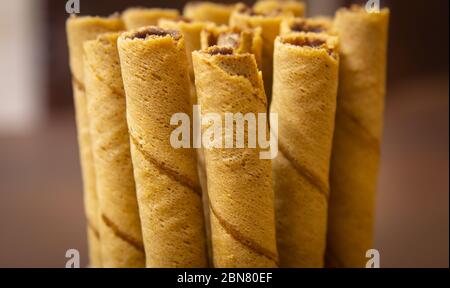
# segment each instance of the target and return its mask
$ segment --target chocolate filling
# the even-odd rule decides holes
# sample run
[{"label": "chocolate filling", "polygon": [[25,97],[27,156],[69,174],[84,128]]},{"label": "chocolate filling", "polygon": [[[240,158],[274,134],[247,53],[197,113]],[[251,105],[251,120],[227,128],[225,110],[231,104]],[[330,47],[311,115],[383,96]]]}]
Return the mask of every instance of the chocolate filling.
[{"label": "chocolate filling", "polygon": [[308,47],[321,49],[325,49],[328,53],[332,57],[336,58],[336,55],[334,53],[333,49],[328,48],[325,40],[315,38],[315,39],[310,38],[296,37],[289,37],[287,38],[282,38],[282,43],[302,47]]},{"label": "chocolate filling", "polygon": [[305,47],[313,47],[311,48],[323,47],[326,42],[324,40],[318,39],[298,38],[286,38],[282,41],[285,43],[297,46]]},{"label": "chocolate filling", "polygon": [[229,47],[224,47],[214,46],[209,48],[205,51],[209,54],[213,56],[214,55],[232,55],[233,53],[233,49]]},{"label": "chocolate filling", "polygon": [[217,45],[218,38],[217,40],[216,34],[215,36],[214,33],[210,31],[207,31],[207,41],[208,47],[209,47]]},{"label": "chocolate filling", "polygon": [[178,31],[174,30],[168,30],[157,27],[152,26],[130,33],[127,38],[132,39],[145,39],[150,36],[156,36],[160,37],[171,36],[173,39],[178,40],[181,38],[181,34]]}]

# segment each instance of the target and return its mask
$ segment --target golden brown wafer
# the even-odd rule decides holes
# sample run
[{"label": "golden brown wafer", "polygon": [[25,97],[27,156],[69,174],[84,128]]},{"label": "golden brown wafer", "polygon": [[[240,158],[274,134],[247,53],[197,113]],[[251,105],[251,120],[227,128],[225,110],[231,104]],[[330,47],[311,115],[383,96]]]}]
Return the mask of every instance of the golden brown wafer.
[{"label": "golden brown wafer", "polygon": [[124,267],[145,267],[145,256],[142,237],[130,151],[128,128],[126,120],[126,105],[119,57],[117,49],[117,41],[119,33],[101,34],[96,40],[84,42],[85,60],[85,81],[92,146],[96,173],[96,183],[102,224],[100,228],[102,263],[103,267],[117,268]]},{"label": "golden brown wafer", "polygon": [[162,29],[152,26],[122,34],[118,41],[118,44],[127,103],[127,117],[131,143],[131,152],[141,220],[147,267],[205,267],[207,263],[201,192],[198,180],[194,149],[174,149],[169,141],[173,128],[170,124],[171,117],[177,113],[191,114],[189,73],[184,40],[179,31]]},{"label": "golden brown wafer", "polygon": [[328,36],[302,33],[278,37],[275,44],[274,63],[274,90],[271,112],[278,114],[278,155],[273,161],[274,188],[276,199],[277,239],[281,267],[300,268],[323,267],[324,263],[329,184],[329,169],[333,137],[338,80],[337,38]]},{"label": "golden brown wafer", "polygon": [[[215,267],[276,267],[278,262],[275,233],[274,206],[274,200],[272,184],[271,161],[259,159],[259,148],[213,148],[204,150],[206,168],[208,177],[208,191],[210,202],[210,211],[212,227],[213,259]],[[267,104],[261,74],[258,70],[254,56],[250,54],[235,54],[232,48],[215,46],[201,51],[193,52],[193,60],[196,79],[196,86],[203,115],[213,112],[219,114],[223,120],[225,112],[234,113],[267,113]],[[202,129],[205,133],[209,125],[203,122]],[[233,137],[236,138],[236,130]]]}]

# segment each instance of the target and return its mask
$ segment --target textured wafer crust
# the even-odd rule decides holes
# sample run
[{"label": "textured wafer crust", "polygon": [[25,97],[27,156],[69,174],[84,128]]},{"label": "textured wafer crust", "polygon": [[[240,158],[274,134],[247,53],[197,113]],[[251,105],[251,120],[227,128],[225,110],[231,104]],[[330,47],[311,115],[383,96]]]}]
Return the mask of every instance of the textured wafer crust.
[{"label": "textured wafer crust", "polygon": [[[276,267],[278,263],[275,234],[274,203],[272,184],[271,160],[259,160],[260,149],[245,148],[241,149],[204,149],[208,180],[208,190],[210,201],[210,211],[212,226],[213,258],[215,267]],[[221,114],[223,121],[225,112],[236,113],[265,113],[267,109],[261,75],[258,71],[256,62],[252,54],[234,54],[232,48],[220,47],[212,47],[202,52],[194,52],[193,59],[197,90],[202,108],[202,114],[213,112]],[[208,129],[208,125],[204,123],[202,130]]]},{"label": "textured wafer crust", "polygon": [[299,268],[323,267],[326,239],[327,208],[329,187],[328,183],[329,167],[334,127],[338,81],[338,58],[336,52],[336,38],[323,35],[299,34],[278,37],[275,44],[274,67],[274,89],[271,112],[278,114],[279,155],[273,161],[274,188],[276,197],[277,240],[281,267]]},{"label": "textured wafer crust", "polygon": [[124,267],[145,267],[145,257],[136,194],[130,151],[128,129],[126,119],[126,105],[119,57],[117,49],[118,33],[100,35],[96,40],[88,41],[84,43],[85,57],[85,77],[86,93],[90,123],[91,140],[96,172],[96,184],[102,225],[100,227],[102,263],[103,267],[119,268]]}]

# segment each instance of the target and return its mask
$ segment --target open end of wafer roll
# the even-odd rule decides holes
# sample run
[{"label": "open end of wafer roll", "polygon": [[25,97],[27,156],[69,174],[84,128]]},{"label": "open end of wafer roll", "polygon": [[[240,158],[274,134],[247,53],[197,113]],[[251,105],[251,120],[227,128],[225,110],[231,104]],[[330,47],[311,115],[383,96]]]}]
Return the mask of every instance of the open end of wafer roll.
[{"label": "open end of wafer roll", "polygon": [[254,54],[259,67],[261,64],[262,42],[261,33],[261,28],[243,28],[235,26],[224,26],[214,27],[210,26],[202,30],[201,39],[202,48],[205,49],[209,47],[216,46],[233,48],[235,53],[239,54],[248,53]]},{"label": "open end of wafer roll", "polygon": [[337,41],[336,37],[328,36],[313,34],[307,34],[304,33],[300,34],[293,34],[284,36],[280,36],[277,41],[278,41],[282,44],[300,47],[306,47],[310,49],[324,50],[332,57],[336,59],[338,58],[337,45]]},{"label": "open end of wafer roll", "polygon": [[236,27],[230,28],[223,28],[205,29],[204,32],[206,36],[206,43],[208,47],[215,46],[223,46],[235,48],[239,47],[240,42],[241,40],[241,36],[242,30]]},{"label": "open end of wafer roll", "polygon": [[292,22],[290,26],[291,31],[296,32],[311,32],[318,33],[323,32],[326,30],[324,26],[319,24],[306,23],[308,22],[304,20],[300,20],[298,21]]},{"label": "open end of wafer roll", "polygon": [[[261,84],[262,86],[262,79],[260,73],[254,73],[254,71],[258,71],[257,64],[254,55],[250,53],[239,53],[234,49],[230,47],[217,46],[213,46],[199,51],[196,51],[192,54],[200,54],[203,59],[207,59],[207,61],[220,68],[224,71],[230,75],[240,76],[244,77],[252,83],[252,85],[256,87]],[[262,97],[262,101],[266,103],[265,97]]]},{"label": "open end of wafer roll", "polygon": [[163,29],[159,27],[153,26],[147,26],[149,27],[140,28],[140,29],[129,32],[123,34],[123,38],[126,39],[140,39],[144,40],[149,38],[166,37],[170,37],[174,39],[174,40],[178,40],[182,37],[180,32],[176,30],[167,29]]},{"label": "open end of wafer roll", "polygon": [[229,47],[219,46],[213,46],[204,50],[203,53],[213,56],[216,55],[233,55],[233,49]]},{"label": "open end of wafer roll", "polygon": [[314,19],[314,18],[309,19],[301,18],[293,18],[285,20],[287,25],[287,30],[282,32],[298,32],[325,33],[329,31],[332,23],[331,20],[323,18]]}]

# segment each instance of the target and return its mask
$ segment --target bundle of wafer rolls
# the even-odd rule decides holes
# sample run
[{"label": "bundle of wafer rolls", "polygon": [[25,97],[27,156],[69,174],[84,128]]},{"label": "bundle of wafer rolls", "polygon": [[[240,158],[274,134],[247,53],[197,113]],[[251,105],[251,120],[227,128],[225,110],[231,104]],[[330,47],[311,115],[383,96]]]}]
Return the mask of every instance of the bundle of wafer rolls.
[{"label": "bundle of wafer rolls", "polygon": [[334,17],[323,16],[305,17],[306,4],[295,0],[259,0],[252,6],[206,2],[189,2],[183,10],[133,7],[108,17],[70,16],[66,24],[83,184],[90,267],[121,268],[277,268],[366,267],[366,251],[373,248],[375,199],[383,123],[389,12],[387,8],[376,11],[357,6],[339,9]]}]

